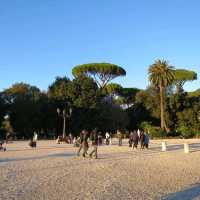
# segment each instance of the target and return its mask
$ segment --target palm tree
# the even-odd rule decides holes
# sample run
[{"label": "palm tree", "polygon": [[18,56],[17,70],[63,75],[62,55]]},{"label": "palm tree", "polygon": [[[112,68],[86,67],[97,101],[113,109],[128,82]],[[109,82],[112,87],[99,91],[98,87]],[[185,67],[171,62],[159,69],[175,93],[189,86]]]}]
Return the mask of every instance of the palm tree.
[{"label": "palm tree", "polygon": [[173,83],[174,79],[173,67],[169,66],[167,61],[158,59],[158,60],[154,61],[156,62],[150,66],[148,71],[149,75],[149,80],[152,84],[154,86],[159,88],[160,92],[160,105],[161,123],[161,128],[167,130],[168,130],[165,121],[165,117],[164,113],[165,109],[165,101],[164,103],[165,93],[166,87]]}]

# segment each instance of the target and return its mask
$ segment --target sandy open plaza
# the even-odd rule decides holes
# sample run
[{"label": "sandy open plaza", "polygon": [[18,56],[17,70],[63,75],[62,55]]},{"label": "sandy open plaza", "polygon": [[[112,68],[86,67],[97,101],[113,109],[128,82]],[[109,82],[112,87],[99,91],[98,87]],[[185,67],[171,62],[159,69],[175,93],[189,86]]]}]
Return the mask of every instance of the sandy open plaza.
[{"label": "sandy open plaza", "polygon": [[49,199],[49,200],[62,199],[126,199],[200,199],[200,164],[200,140],[189,140],[191,153],[187,154],[183,153],[183,144],[185,140],[174,140],[166,140],[168,145],[168,151],[164,152],[161,151],[161,141],[157,140],[151,141],[150,150],[134,150],[128,147],[127,142],[124,142],[123,146],[119,147],[115,144],[108,146],[100,146],[98,150],[100,158],[96,159],[85,158],[76,156],[77,149],[71,145],[67,144],[55,144],[55,141],[39,141],[36,149],[32,149],[27,145],[28,141],[16,142],[7,145],[7,152],[0,152],[0,199],[36,200]]}]

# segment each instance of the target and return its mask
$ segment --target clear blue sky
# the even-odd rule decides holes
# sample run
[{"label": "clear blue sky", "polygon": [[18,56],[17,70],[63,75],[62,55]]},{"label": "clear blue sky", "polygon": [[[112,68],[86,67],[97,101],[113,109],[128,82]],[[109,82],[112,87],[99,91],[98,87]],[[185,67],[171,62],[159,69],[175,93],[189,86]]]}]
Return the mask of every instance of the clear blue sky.
[{"label": "clear blue sky", "polygon": [[[183,68],[195,70],[200,77],[200,0],[86,0],[2,0],[0,3],[0,91],[12,85],[13,83],[22,81],[37,86],[42,90],[46,90],[56,77],[65,75],[72,78],[71,71],[74,65],[92,62],[109,62],[117,64],[125,68],[128,76],[116,79],[116,81],[126,87],[135,87],[144,88],[148,85],[147,72],[148,66],[153,63],[156,58],[162,58],[167,59],[170,63],[178,68]],[[189,83],[185,87],[186,90],[192,90],[200,88],[199,80]]]}]

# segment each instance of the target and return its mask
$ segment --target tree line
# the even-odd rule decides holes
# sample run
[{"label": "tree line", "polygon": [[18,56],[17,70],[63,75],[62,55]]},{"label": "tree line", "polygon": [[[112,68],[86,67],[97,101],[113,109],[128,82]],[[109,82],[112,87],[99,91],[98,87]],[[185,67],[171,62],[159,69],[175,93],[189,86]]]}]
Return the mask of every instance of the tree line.
[{"label": "tree line", "polygon": [[77,136],[82,129],[86,129],[90,130],[96,128],[103,132],[108,131],[114,133],[118,128],[125,132],[139,128],[149,131],[152,137],[175,136],[180,136],[187,137],[198,136],[200,128],[199,124],[200,116],[200,94],[199,90],[189,93],[184,91],[183,87],[186,81],[197,80],[197,74],[192,71],[184,69],[177,69],[171,66],[165,60],[158,60],[149,66],[148,72],[150,84],[147,89],[143,90],[138,88],[124,88],[120,85],[112,82],[115,78],[126,75],[126,71],[122,67],[108,63],[92,63],[80,65],[73,68],[72,73],[74,77],[71,81],[68,77],[57,77],[53,83],[48,88],[46,92],[40,91],[40,89],[25,83],[15,83],[10,88],[6,89],[0,93],[0,120],[1,128],[0,130],[1,136],[5,136],[8,132],[18,138],[28,138],[32,137],[33,132],[36,131],[44,138],[56,137],[62,134],[63,120],[58,116],[57,109],[66,110],[72,109],[71,117],[67,119],[66,126],[67,133],[71,133]]}]

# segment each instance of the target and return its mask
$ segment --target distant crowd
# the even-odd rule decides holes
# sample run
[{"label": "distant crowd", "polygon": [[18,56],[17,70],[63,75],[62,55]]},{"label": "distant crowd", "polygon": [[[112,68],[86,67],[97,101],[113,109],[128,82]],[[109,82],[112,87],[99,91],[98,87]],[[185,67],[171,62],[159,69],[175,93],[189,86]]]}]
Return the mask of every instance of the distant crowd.
[{"label": "distant crowd", "polygon": [[[74,146],[80,147],[79,148],[77,154],[77,156],[81,156],[80,155],[81,150],[83,150],[82,155],[84,158],[87,155],[92,158],[92,157],[97,158],[97,147],[103,143],[103,138],[101,132],[97,132],[97,130],[95,129],[89,133],[89,131],[85,130],[81,131],[80,135],[81,136],[76,139],[74,139]],[[132,147],[133,149],[137,149],[139,142],[140,144],[141,149],[142,149],[146,148],[147,150],[149,146],[149,136],[146,132],[138,130],[139,131],[134,131],[130,132],[129,137],[129,147]],[[112,144],[112,140],[111,136],[112,135],[107,132],[106,131],[105,138],[105,144],[107,145]],[[118,130],[117,132],[118,146],[122,146],[123,135],[121,131]],[[92,150],[89,152],[88,153],[89,147],[89,141],[91,141],[91,146]]]},{"label": "distant crowd", "polygon": [[[103,144],[110,145],[112,144],[112,138],[110,133],[108,132],[105,133],[105,137],[103,137],[103,134],[95,129],[90,132],[85,129],[80,132],[80,134],[78,138],[74,137],[71,133],[67,136],[66,137],[60,136],[59,135],[56,141],[57,144],[64,143],[74,144],[74,147],[78,147],[77,156],[80,156],[80,154],[84,157],[88,156],[93,159],[93,157],[97,159],[98,155],[97,154],[98,145],[99,146]],[[129,137],[128,143],[130,148],[137,149],[139,144],[140,144],[140,149],[144,149],[144,148],[148,149],[149,145],[149,135],[148,133],[138,129],[137,131],[135,130],[130,132]],[[29,146],[33,148],[35,148],[37,144],[38,136],[38,135],[35,131],[33,137],[29,142]],[[122,142],[124,137],[122,131],[118,130],[117,131],[116,136],[117,138],[118,146],[122,146]],[[3,145],[4,141],[0,142],[0,150],[6,151],[6,149]],[[89,152],[89,146],[91,150]]]}]

